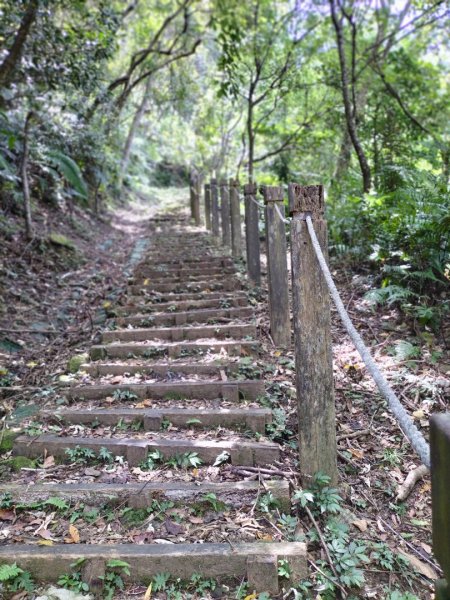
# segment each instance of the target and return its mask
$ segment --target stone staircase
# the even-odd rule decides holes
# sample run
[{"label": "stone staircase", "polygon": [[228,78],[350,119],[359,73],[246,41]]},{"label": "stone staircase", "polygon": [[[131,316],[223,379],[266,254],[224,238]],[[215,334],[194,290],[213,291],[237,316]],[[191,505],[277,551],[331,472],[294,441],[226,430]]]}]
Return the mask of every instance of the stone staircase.
[{"label": "stone staircase", "polygon": [[[217,248],[204,231],[192,228],[180,218],[154,218],[150,225],[150,246],[145,258],[134,271],[124,303],[113,308],[114,317],[90,351],[90,362],[83,366],[79,380],[68,389],[64,404],[43,408],[34,420],[45,432],[37,436],[22,435],[16,439],[13,454],[34,458],[51,456],[57,461],[73,462],[70,478],[56,475],[51,483],[37,477],[26,485],[14,483],[0,487],[0,494],[9,492],[14,502],[34,502],[57,497],[65,500],[76,511],[80,506],[140,509],[150,509],[154,501],[171,501],[171,508],[160,528],[165,524],[168,536],[156,539],[148,526],[136,543],[129,543],[129,537],[102,543],[88,527],[80,529],[80,543],[63,543],[55,532],[51,545],[38,545],[36,538],[27,543],[0,544],[0,563],[16,563],[39,580],[54,582],[71,569],[74,562],[84,557],[82,578],[91,586],[92,591],[101,593],[102,579],[112,557],[129,563],[131,583],[147,584],[157,573],[166,572],[177,578],[188,579],[196,572],[206,577],[249,582],[249,590],[279,594],[278,561],[287,560],[294,581],[307,576],[305,544],[285,541],[255,514],[260,496],[269,493],[284,513],[291,512],[288,482],[278,479],[243,480],[229,471],[234,467],[267,467],[280,461],[280,445],[261,438],[272,418],[270,409],[259,406],[258,399],[264,395],[264,381],[240,377],[240,357],[258,356],[260,348],[252,307],[248,302],[246,284],[230,257]],[[85,475],[90,470],[77,465],[77,452],[120,458],[120,469],[128,474],[124,483]],[[213,512],[210,538],[192,539],[193,507],[206,502],[205,497],[228,508]],[[226,520],[233,520],[234,509],[256,519],[255,534],[239,536],[239,522],[232,537],[227,531]],[[179,518],[171,528],[178,511],[189,523]]]}]

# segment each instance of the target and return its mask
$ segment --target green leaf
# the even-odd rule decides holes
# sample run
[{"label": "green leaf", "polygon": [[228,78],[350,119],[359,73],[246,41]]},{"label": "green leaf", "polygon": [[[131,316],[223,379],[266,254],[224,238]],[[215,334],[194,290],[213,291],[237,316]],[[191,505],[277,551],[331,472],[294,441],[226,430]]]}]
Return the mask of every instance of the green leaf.
[{"label": "green leaf", "polygon": [[88,196],[88,190],[80,169],[76,162],[68,156],[58,151],[53,151],[48,153],[48,157],[58,169],[67,181],[81,198],[87,200]]},{"label": "green leaf", "polygon": [[0,566],[0,581],[9,581],[19,576],[24,571],[18,567],[16,563],[12,564],[13,565],[4,564]]},{"label": "green leaf", "polygon": [[61,510],[66,510],[70,507],[69,506],[66,501],[61,498],[57,497],[52,497],[43,502],[44,507],[46,505],[53,506],[58,509]]}]

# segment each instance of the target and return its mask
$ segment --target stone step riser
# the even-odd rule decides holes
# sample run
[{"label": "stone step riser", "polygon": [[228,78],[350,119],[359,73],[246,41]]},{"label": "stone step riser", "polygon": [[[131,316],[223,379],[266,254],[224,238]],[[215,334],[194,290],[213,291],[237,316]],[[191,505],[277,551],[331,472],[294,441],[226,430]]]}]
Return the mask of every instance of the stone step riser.
[{"label": "stone step riser", "polygon": [[197,293],[203,291],[217,291],[221,290],[226,291],[232,291],[242,289],[242,285],[240,281],[230,279],[226,279],[220,282],[208,281],[197,281],[193,283],[184,284],[180,283],[152,283],[151,286],[135,285],[129,286],[129,293],[135,295],[142,295],[146,293],[153,293],[157,292],[162,293],[170,293],[170,292],[178,294]]},{"label": "stone step riser", "polygon": [[248,579],[251,591],[266,592],[273,595],[278,594],[280,588],[278,578],[278,562],[283,559],[288,562],[292,581],[299,581],[308,576],[306,545],[300,541],[280,543],[211,544],[167,544],[141,545],[131,544],[109,545],[59,545],[55,547],[41,547],[33,545],[0,546],[0,562],[7,564],[15,563],[40,581],[55,582],[63,575],[71,572],[71,565],[78,560],[85,559],[84,571],[87,581],[99,582],[105,575],[107,562],[115,558],[128,563],[130,571],[127,581],[146,585],[158,573],[169,572],[172,577],[187,581],[196,573],[201,573],[202,577],[215,579],[228,578],[235,578],[237,585],[244,579]]},{"label": "stone step riser", "polygon": [[150,291],[147,296],[137,295],[128,295],[128,303],[138,304],[140,305],[147,304],[156,305],[165,302],[171,304],[192,301],[218,300],[231,301],[235,299],[241,300],[242,299],[248,300],[247,294],[241,290],[237,290],[233,292],[208,292],[204,291],[200,292],[180,293],[156,293],[152,294]]},{"label": "stone step riser", "polygon": [[108,363],[104,364],[88,363],[80,366],[80,370],[85,372],[94,377],[103,377],[109,375],[115,375],[115,376],[127,374],[132,375],[140,374],[145,375],[156,375],[165,378],[168,376],[174,378],[181,376],[191,375],[221,378],[221,370],[227,375],[235,373],[238,369],[238,363],[225,363],[220,365],[182,364],[183,363],[140,365]]},{"label": "stone step riser", "polygon": [[[230,257],[210,256],[206,258],[204,256],[197,258],[185,258],[180,260],[179,258],[168,259],[167,254],[161,256],[161,258],[158,262],[158,267],[166,269],[174,268],[175,269],[192,268],[217,266],[224,267],[233,267],[234,263]],[[138,274],[141,268],[148,268],[149,264],[153,264],[146,257],[136,268],[135,272]]]},{"label": "stone step riser", "polygon": [[[272,421],[271,411],[267,409],[253,409],[249,410],[233,409],[170,409],[165,410],[147,409],[109,409],[45,411],[40,412],[40,417],[46,420],[55,418],[61,422],[67,424],[91,424],[95,422],[101,425],[111,427],[115,426],[120,422],[126,424],[140,424],[144,431],[160,431],[164,422],[168,421],[175,427],[182,429],[191,428],[204,429],[222,427],[230,429],[242,429],[264,434],[266,425]],[[194,419],[201,422],[194,424],[188,422]]]},{"label": "stone step riser", "polygon": [[151,279],[155,278],[159,278],[163,276],[170,277],[187,278],[193,276],[201,276],[208,277],[212,275],[236,274],[236,269],[232,267],[206,267],[200,268],[162,269],[155,269],[147,268],[149,269],[142,268],[134,274],[136,278],[147,278]]},{"label": "stone step riser", "polygon": [[209,274],[201,273],[193,275],[187,275],[183,273],[177,276],[165,273],[160,273],[152,277],[141,276],[139,277],[133,277],[129,279],[129,284],[134,286],[150,288],[150,291],[153,287],[169,281],[172,283],[177,283],[180,285],[190,285],[199,282],[203,282],[206,280],[214,282],[219,282],[226,276],[231,277],[237,273],[234,271],[225,274],[223,273],[217,273]]},{"label": "stone step riser", "polygon": [[220,453],[229,452],[231,464],[243,466],[256,466],[269,465],[279,460],[280,452],[278,445],[269,443],[240,441],[236,442],[222,441],[218,442],[210,441],[193,441],[182,439],[171,439],[163,438],[156,440],[151,440],[140,438],[98,438],[60,437],[49,435],[42,435],[30,442],[30,438],[25,436],[17,438],[13,449],[13,454],[33,458],[37,458],[44,455],[67,459],[66,449],[73,449],[79,447],[91,449],[97,454],[101,448],[105,448],[115,456],[121,456],[125,457],[130,467],[136,467],[147,460],[148,453],[157,450],[161,452],[165,460],[189,453],[197,453],[204,464],[212,464]]},{"label": "stone step riser", "polygon": [[224,303],[231,308],[247,307],[248,303],[247,297],[243,295],[239,297],[226,297],[195,300],[183,300],[163,302],[148,302],[144,303],[142,297],[131,297],[129,300],[130,304],[115,309],[114,313],[119,316],[125,313],[129,314],[135,312],[141,311],[146,312],[164,312],[174,307],[178,310],[171,311],[175,314],[178,312],[186,312],[203,309],[222,309]]},{"label": "stone step riser", "polygon": [[180,342],[174,345],[161,344],[155,345],[120,344],[91,346],[90,355],[91,360],[118,359],[139,358],[137,357],[150,358],[159,358],[163,357],[176,358],[187,356],[197,359],[209,352],[215,353],[220,353],[223,348],[228,356],[251,355],[256,355],[259,351],[259,345],[257,342],[237,341],[230,342],[226,340],[221,342],[199,343]]},{"label": "stone step riser", "polygon": [[[79,482],[75,484],[35,484],[31,486],[11,485],[0,485],[0,495],[9,494],[15,503],[28,503],[42,501],[54,496],[62,498],[69,502],[84,502],[90,506],[102,507],[106,504],[113,506],[119,504],[135,508],[145,508],[150,507],[154,499],[160,500],[164,498],[175,502],[194,502],[208,493],[214,493],[219,500],[230,504],[234,501],[239,506],[239,492],[244,494],[253,493],[258,494],[261,485],[259,481],[236,481],[234,482],[197,482],[193,483],[179,482],[146,482],[145,486],[141,483],[114,484],[90,483]],[[272,493],[280,505],[280,510],[286,513],[290,512],[290,494],[288,481],[279,480],[264,480],[264,488]]]},{"label": "stone step riser", "polygon": [[118,317],[115,321],[118,326],[123,327],[130,325],[135,327],[170,326],[182,325],[188,323],[205,323],[212,320],[225,319],[236,319],[240,320],[252,318],[255,312],[253,307],[243,307],[245,308],[222,309],[200,310],[169,313],[164,313],[152,316],[141,314],[125,317]]},{"label": "stone step riser", "polygon": [[146,329],[128,329],[105,331],[102,335],[102,342],[105,344],[116,342],[140,342],[154,340],[163,340],[175,342],[186,340],[194,340],[208,338],[222,339],[229,338],[235,338],[240,339],[250,336],[256,339],[256,326],[251,324],[242,324],[238,325],[224,325],[197,327],[174,327]]},{"label": "stone step riser", "polygon": [[216,399],[220,398],[235,403],[239,402],[240,397],[250,400],[255,400],[264,394],[264,382],[256,380],[247,381],[217,382],[178,382],[143,384],[103,385],[74,386],[67,391],[67,397],[72,399],[95,400],[112,396],[119,391],[130,391],[140,399]]}]

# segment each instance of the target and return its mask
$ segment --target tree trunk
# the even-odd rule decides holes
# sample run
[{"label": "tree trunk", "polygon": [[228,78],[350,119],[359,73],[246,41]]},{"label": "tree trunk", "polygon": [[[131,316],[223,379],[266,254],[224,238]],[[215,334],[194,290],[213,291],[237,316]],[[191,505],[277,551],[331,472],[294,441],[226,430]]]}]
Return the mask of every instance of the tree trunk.
[{"label": "tree trunk", "polygon": [[253,184],[254,168],[254,144],[253,119],[253,107],[252,98],[250,95],[248,107],[247,125],[248,147],[248,182]]},{"label": "tree trunk", "polygon": [[128,167],[133,141],[141,121],[147,109],[151,84],[151,78],[148,78],[145,86],[142,100],[136,111],[131,124],[125,144],[122,156],[120,170],[120,175],[119,188],[122,188],[124,178]]},{"label": "tree trunk", "polygon": [[33,233],[31,217],[31,203],[29,187],[28,174],[29,141],[29,133],[31,121],[34,113],[30,112],[27,115],[24,128],[23,151],[21,170],[22,189],[23,193],[24,205],[25,229],[27,239],[29,240],[33,239]]},{"label": "tree trunk", "polygon": [[348,132],[354,148],[357,155],[363,179],[363,192],[369,192],[371,187],[371,172],[370,167],[358,136],[356,124],[349,91],[348,71],[345,54],[344,41],[342,27],[342,22],[337,18],[335,7],[334,0],[330,0],[331,15],[336,34],[337,44],[339,59],[343,100],[346,120]]},{"label": "tree trunk", "polygon": [[16,35],[13,43],[6,57],[0,67],[0,88],[8,87],[13,81],[17,65],[20,60],[25,43],[32,25],[36,19],[38,8],[38,0],[30,0],[28,7],[23,15],[21,23]]}]

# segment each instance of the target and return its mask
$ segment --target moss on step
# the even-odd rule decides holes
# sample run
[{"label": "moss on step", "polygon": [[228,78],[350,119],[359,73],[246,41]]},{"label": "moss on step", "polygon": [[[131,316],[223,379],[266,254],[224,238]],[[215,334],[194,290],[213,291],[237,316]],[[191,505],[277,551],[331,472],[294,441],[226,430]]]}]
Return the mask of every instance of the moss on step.
[{"label": "moss on step", "polygon": [[7,452],[12,450],[14,441],[18,436],[20,432],[4,429],[0,434],[0,454],[3,454]]},{"label": "moss on step", "polygon": [[78,354],[71,357],[68,362],[67,367],[68,372],[72,373],[76,373],[80,369],[81,365],[87,362],[88,362],[89,358],[87,353],[82,353],[84,354]]}]

